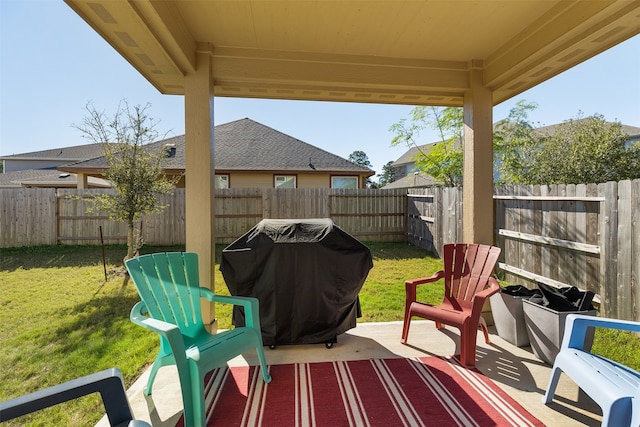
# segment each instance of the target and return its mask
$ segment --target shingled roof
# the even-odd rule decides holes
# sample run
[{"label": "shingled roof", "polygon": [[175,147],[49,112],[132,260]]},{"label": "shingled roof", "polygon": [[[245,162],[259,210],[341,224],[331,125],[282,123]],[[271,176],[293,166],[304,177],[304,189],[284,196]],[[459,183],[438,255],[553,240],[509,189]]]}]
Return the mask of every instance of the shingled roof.
[{"label": "shingled roof", "polygon": [[0,160],[7,160],[11,159],[20,160],[51,160],[67,162],[78,162],[76,161],[103,156],[102,144],[98,143],[93,144],[88,144],[69,147],[58,148],[32,152],[9,155],[4,156],[0,156]]},{"label": "shingled roof", "polygon": [[[12,171],[13,172],[0,173],[0,188],[42,187],[65,187],[76,188],[77,184],[77,178],[75,174],[63,173],[54,169],[26,169],[28,170]],[[103,179],[95,177],[88,177],[89,182],[92,187],[110,187],[110,183]]]},{"label": "shingled roof", "polygon": [[[311,170],[322,171],[375,174],[371,169],[361,166],[250,119],[246,118],[215,127],[215,140],[214,159],[216,171],[307,171]],[[185,136],[181,135],[150,144],[149,149],[158,150],[167,145],[175,145],[175,155],[166,158],[163,163],[163,169],[168,170],[183,171],[185,166],[184,154],[185,150]],[[58,169],[73,172],[89,169],[97,170],[109,168],[105,157],[98,158],[63,166]]]},{"label": "shingled roof", "polygon": [[0,188],[13,187],[17,188],[22,187],[21,182],[25,180],[38,179],[44,177],[50,178],[53,174],[60,175],[60,172],[55,170],[45,169],[33,170],[35,169],[28,169],[30,170],[25,170],[1,173],[0,176]]},{"label": "shingled roof", "polygon": [[397,167],[415,162],[416,156],[421,152],[428,152],[437,142],[432,143],[420,145],[421,146],[412,146],[404,153],[394,162],[393,162],[392,166]]},{"label": "shingled roof", "polygon": [[418,172],[415,172],[404,177],[390,183],[382,187],[382,189],[412,188],[431,187],[442,184],[429,176]]},{"label": "shingled roof", "polygon": [[310,163],[319,171],[373,172],[369,168],[363,167],[340,157],[247,118],[215,127],[215,165],[218,169],[241,170],[309,170]]}]

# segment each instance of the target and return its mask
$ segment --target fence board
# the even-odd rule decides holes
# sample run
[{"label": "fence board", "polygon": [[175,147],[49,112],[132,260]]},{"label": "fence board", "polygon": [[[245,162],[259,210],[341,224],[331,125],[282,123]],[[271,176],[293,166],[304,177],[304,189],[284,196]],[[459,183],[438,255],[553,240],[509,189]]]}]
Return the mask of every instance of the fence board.
[{"label": "fence board", "polygon": [[[617,272],[618,268],[617,261],[617,247],[618,241],[617,237],[613,231],[618,229],[617,204],[618,195],[616,183],[606,183],[598,185],[599,194],[606,198],[604,213],[601,226],[604,231],[603,242],[603,248],[604,256],[601,256],[601,284],[617,283]],[[617,295],[618,291],[616,286],[602,286],[604,293],[603,298],[605,310],[604,316],[612,316],[618,312]]]},{"label": "fence board", "polygon": [[444,188],[438,188],[433,191],[434,196],[433,203],[430,208],[431,216],[435,219],[431,226],[431,232],[433,236],[434,248],[437,254],[443,254],[443,247],[446,242],[445,236],[446,232],[444,228],[444,223],[441,219],[444,206]]},{"label": "fence board", "polygon": [[[505,225],[505,229],[518,231],[518,220],[517,215],[518,213],[517,208],[520,201],[514,200],[506,200],[504,204],[504,213],[505,217],[504,221]],[[521,258],[519,255],[519,246],[516,240],[507,238],[506,237],[504,249],[505,254],[504,259],[506,264],[513,265],[519,265]],[[505,186],[505,191],[510,194],[515,194],[515,186]],[[515,281],[516,278],[512,276],[507,276],[509,281]]]},{"label": "fence board", "polygon": [[[579,199],[575,201],[574,210],[575,214],[573,230],[575,241],[581,243],[586,243],[586,202]],[[587,284],[587,278],[586,261],[588,257],[584,254],[576,253],[574,262],[575,268],[573,274],[574,282],[576,286],[583,287]],[[578,198],[586,196],[586,184],[575,185],[575,196]]]},{"label": "fence board", "polygon": [[[587,203],[586,208],[586,214],[585,243],[595,245],[600,245],[601,239],[599,218],[600,218],[603,202],[597,202]],[[587,290],[600,294],[601,290],[599,286],[600,280],[599,274],[600,270],[600,258],[595,256],[591,256],[586,258],[586,275],[587,277],[585,286]],[[587,197],[597,196],[598,190],[596,184],[588,184],[586,187],[586,193]]]},{"label": "fence board", "polygon": [[[547,200],[548,201],[542,201],[541,206],[542,216],[540,230],[540,234],[543,236],[550,236],[551,231],[551,220],[552,202]],[[551,248],[546,245],[541,248],[539,261],[540,263],[540,267],[541,275],[545,277],[551,277],[552,264],[551,263]],[[544,185],[540,187],[540,196],[549,196],[550,190],[548,186]]]},{"label": "fence board", "polygon": [[[582,287],[582,283],[578,281],[577,274],[577,256],[575,251],[564,251],[564,262],[565,268],[563,272],[566,282],[576,286]],[[566,222],[565,239],[571,241],[577,241],[577,232],[576,228],[577,224],[576,200],[569,200],[565,203],[566,207]],[[575,184],[569,184],[565,186],[565,193],[567,197],[575,198],[576,194],[576,188]]]},{"label": "fence board", "polygon": [[[499,234],[499,230],[505,229],[506,225],[504,221],[505,213],[504,203],[502,203],[497,200],[494,203],[495,209],[494,207],[495,217],[494,221],[495,223],[495,232],[496,236],[494,240],[496,245],[501,248],[505,247],[506,238]],[[496,197],[504,194],[504,187],[495,187],[494,193]],[[506,254],[506,251],[502,251],[500,257],[500,261],[504,262]]]},{"label": "fence board", "polygon": [[[555,260],[557,267],[557,280],[573,285],[571,281],[572,259],[569,251],[560,249],[559,248],[555,250],[556,255]],[[561,239],[568,240],[568,231],[567,220],[570,201],[565,199],[557,201],[557,215],[555,223],[555,237]],[[563,198],[567,197],[567,189],[565,185],[557,185],[557,195]]]},{"label": "fence board", "polygon": [[[622,266],[627,265],[632,265],[632,215],[632,190],[631,181],[626,181],[618,182],[618,213],[617,242],[617,263]],[[617,304],[618,308],[617,313],[624,318],[630,318],[633,314],[633,303],[632,290],[631,286],[619,286],[617,296]],[[617,280],[622,284],[631,282],[631,269],[620,268],[617,273]]]},{"label": "fence board", "polygon": [[632,262],[630,266],[631,274],[630,273],[631,281],[627,284],[621,282],[620,286],[630,286],[633,305],[633,314],[630,319],[640,319],[640,180],[634,180],[632,183],[632,196],[631,233],[630,238],[632,242],[631,256]]}]

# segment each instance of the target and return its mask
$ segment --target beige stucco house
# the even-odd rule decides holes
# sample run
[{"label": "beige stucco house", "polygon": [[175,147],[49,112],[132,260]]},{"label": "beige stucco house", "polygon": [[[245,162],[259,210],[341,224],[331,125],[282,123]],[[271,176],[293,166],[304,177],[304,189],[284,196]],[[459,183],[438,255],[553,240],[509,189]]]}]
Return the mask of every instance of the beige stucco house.
[{"label": "beige stucco house", "polygon": [[[214,155],[215,175],[215,188],[364,188],[368,177],[372,176],[375,172],[321,149],[247,118],[215,127],[216,142]],[[179,175],[183,177],[177,185],[183,188],[190,175],[185,168],[185,136],[181,135],[150,144],[148,149],[163,150],[168,154],[162,166],[168,175]],[[78,185],[91,179],[102,177],[109,168],[105,157],[101,156],[92,159],[59,166],[59,171],[78,175]]]}]

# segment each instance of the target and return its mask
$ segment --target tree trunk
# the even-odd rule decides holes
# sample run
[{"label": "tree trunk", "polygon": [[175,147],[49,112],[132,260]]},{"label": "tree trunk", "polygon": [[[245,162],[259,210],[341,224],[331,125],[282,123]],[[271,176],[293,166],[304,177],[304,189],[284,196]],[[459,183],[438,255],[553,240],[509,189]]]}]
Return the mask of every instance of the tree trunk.
[{"label": "tree trunk", "polygon": [[133,221],[129,221],[128,224],[127,245],[127,255],[126,259],[130,259],[133,258],[134,254],[134,248],[135,244],[134,239],[134,225]]}]

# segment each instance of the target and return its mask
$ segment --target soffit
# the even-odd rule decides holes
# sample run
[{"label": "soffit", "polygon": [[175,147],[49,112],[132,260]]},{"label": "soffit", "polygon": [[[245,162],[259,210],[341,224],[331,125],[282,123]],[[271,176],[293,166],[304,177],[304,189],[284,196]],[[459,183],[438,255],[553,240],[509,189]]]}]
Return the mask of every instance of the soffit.
[{"label": "soffit", "polygon": [[392,1],[221,0],[205,1],[157,1],[65,0],[69,5],[162,93],[184,94],[184,75],[195,70],[197,51],[209,51],[213,57],[214,94],[220,96],[434,105],[461,106],[464,92],[468,90],[470,69],[481,69],[484,84],[492,90],[494,104],[504,101],[633,36],[640,33],[640,2],[631,0],[606,1],[592,0],[568,0]]}]

